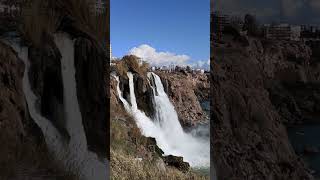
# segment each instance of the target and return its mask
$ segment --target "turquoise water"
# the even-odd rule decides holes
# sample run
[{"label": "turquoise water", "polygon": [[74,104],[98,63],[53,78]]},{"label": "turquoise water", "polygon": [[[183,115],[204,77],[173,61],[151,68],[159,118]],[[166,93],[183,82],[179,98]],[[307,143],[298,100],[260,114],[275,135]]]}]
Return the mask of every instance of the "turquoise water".
[{"label": "turquoise water", "polygon": [[307,146],[316,147],[316,148],[320,148],[320,124],[308,124],[306,125],[302,125],[291,127],[288,128],[288,135],[292,145],[298,155],[302,156],[305,161],[308,165],[310,169],[315,171],[315,172],[314,176],[319,177],[320,177],[320,153],[308,155],[303,155],[304,148]]},{"label": "turquoise water", "polygon": [[200,104],[203,110],[204,112],[205,110],[205,114],[206,112],[209,117],[210,113],[210,101],[202,101]]}]

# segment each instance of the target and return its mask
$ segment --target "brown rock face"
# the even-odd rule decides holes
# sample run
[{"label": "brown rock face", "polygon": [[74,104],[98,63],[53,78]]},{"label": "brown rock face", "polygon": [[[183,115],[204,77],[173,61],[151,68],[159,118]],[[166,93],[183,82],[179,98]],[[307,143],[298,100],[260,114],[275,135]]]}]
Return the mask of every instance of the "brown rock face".
[{"label": "brown rock face", "polygon": [[[240,44],[233,41],[228,42],[228,46],[221,44],[213,44],[213,54],[211,68],[211,95],[212,106],[211,119],[213,120],[211,132],[212,134],[211,149],[216,170],[217,178],[223,180],[243,179],[252,180],[262,179],[279,180],[285,180],[290,179],[295,180],[308,179],[312,179],[304,163],[294,152],[289,142],[286,130],[283,124],[284,120],[270,98],[270,94],[266,87],[269,83],[273,84],[275,79],[288,82],[294,82],[298,81],[302,82],[306,80],[305,61],[308,60],[308,48],[302,45],[294,44],[266,42],[262,42],[259,40],[249,39],[249,46],[244,47]],[[297,75],[292,78],[292,74]]]},{"label": "brown rock face", "polygon": [[154,111],[153,102],[153,92],[149,82],[148,83],[147,77],[144,77],[138,74],[134,74],[135,90],[136,97],[137,101],[137,105],[139,109],[143,109],[147,116],[152,117],[153,114],[155,110]]},{"label": "brown rock face", "polygon": [[0,169],[2,173],[0,175],[0,180],[4,172],[2,170],[7,166],[12,163],[18,163],[16,162],[12,162],[17,155],[23,149],[25,145],[31,143],[34,147],[38,143],[43,142],[43,136],[40,129],[33,121],[30,117],[27,106],[22,89],[22,81],[24,70],[24,65],[22,61],[18,59],[16,54],[13,49],[4,44],[5,43],[0,42],[0,132],[1,130],[0,137],[1,146],[0,151]]},{"label": "brown rock face", "polygon": [[205,99],[209,100],[209,82],[206,75],[202,75],[200,74],[194,75],[187,73],[188,74],[180,73],[171,73],[155,72],[161,79],[164,86],[165,91],[166,91],[178,114],[179,119],[182,125],[182,126],[186,127],[194,125],[197,123],[206,119],[206,116],[201,107],[200,101]]}]

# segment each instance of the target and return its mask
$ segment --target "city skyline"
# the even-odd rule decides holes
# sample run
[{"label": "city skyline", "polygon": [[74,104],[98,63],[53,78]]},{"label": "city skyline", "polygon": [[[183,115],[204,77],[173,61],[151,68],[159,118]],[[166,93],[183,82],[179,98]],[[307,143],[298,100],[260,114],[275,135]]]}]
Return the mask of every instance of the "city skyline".
[{"label": "city skyline", "polygon": [[251,14],[255,14],[257,18],[261,23],[272,22],[281,23],[286,22],[292,24],[320,24],[320,19],[318,18],[320,14],[320,1],[316,0],[308,0],[310,1],[302,0],[271,0],[267,1],[259,0],[215,0],[211,5],[211,10],[217,10],[221,11],[225,13],[239,16],[243,17],[247,13]]}]

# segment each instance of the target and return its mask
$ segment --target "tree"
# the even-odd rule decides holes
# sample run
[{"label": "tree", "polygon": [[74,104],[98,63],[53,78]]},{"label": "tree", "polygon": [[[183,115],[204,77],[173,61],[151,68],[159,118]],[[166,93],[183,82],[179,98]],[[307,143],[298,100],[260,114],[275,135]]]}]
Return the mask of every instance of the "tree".
[{"label": "tree", "polygon": [[189,66],[187,66],[186,69],[187,72],[191,72],[191,67]]}]

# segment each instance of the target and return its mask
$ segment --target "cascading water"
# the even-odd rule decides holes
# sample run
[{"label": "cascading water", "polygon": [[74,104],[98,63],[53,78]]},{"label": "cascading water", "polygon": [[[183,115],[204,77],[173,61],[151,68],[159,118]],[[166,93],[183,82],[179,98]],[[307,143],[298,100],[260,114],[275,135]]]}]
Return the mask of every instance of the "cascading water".
[{"label": "cascading water", "polygon": [[167,140],[167,141],[171,148],[170,154],[181,156],[192,166],[199,167],[210,167],[210,148],[209,139],[203,139],[197,138],[191,135],[184,132],[182,127],[179,121],[177,113],[164,90],[160,77],[153,73],[148,73],[149,78],[153,77],[155,85],[154,90],[154,104],[156,112],[155,119],[162,131]]},{"label": "cascading water", "polygon": [[66,128],[70,136],[70,140],[68,144],[65,144],[63,138],[57,130],[48,119],[44,118],[38,111],[36,106],[37,98],[31,89],[28,74],[30,66],[28,55],[28,48],[24,47],[20,48],[18,45],[14,44],[12,46],[18,53],[19,58],[22,59],[26,66],[23,79],[23,89],[27,102],[31,116],[42,130],[48,147],[53,152],[57,159],[62,161],[65,167],[69,169],[79,176],[80,179],[89,180],[93,179],[98,180],[104,180],[108,178],[108,161],[106,160],[100,161],[97,155],[87,150],[87,141],[82,123],[82,119],[77,98],[74,62],[74,42],[65,34],[57,34],[55,37],[55,42],[60,51],[62,56],[61,63],[64,91],[64,95],[66,122]]},{"label": "cascading water", "polygon": [[157,144],[164,152],[167,155],[173,155],[180,156],[184,157],[184,160],[190,163],[190,165],[196,168],[201,168],[203,167],[208,168],[210,165],[210,148],[208,139],[203,139],[197,138],[191,135],[184,132],[179,122],[177,114],[173,106],[164,90],[160,78],[156,74],[152,73],[148,74],[149,79],[154,78],[155,87],[153,87],[154,93],[154,104],[156,112],[154,121],[153,121],[137,108],[136,103],[137,105],[134,90],[134,86],[133,77],[132,73],[128,72],[130,95],[131,107],[129,104],[123,97],[119,87],[119,80],[117,76],[118,85],[117,90],[120,99],[124,105],[127,111],[132,114],[138,126],[141,130],[144,135],[148,137],[152,137],[156,138]]}]

